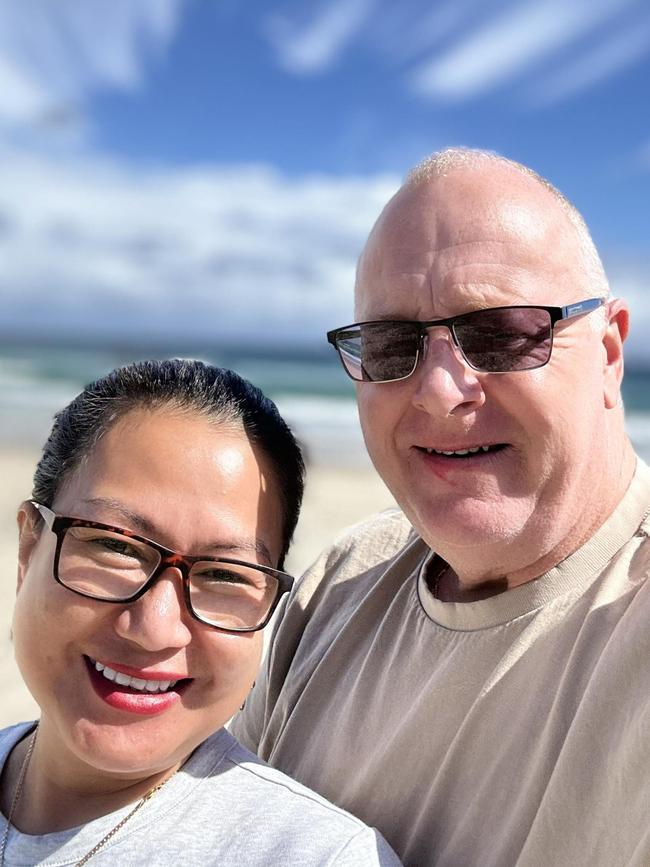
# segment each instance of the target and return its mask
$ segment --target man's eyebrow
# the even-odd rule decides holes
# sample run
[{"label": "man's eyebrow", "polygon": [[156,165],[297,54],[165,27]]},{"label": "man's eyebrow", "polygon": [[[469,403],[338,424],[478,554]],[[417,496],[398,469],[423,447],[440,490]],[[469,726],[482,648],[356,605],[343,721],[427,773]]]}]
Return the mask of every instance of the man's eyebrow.
[{"label": "man's eyebrow", "polygon": [[[95,497],[82,500],[84,504],[106,508],[117,515],[119,520],[124,520],[127,524],[129,529],[137,531],[154,540],[159,533],[159,529],[146,518],[138,513],[131,510],[118,500],[105,497]],[[272,562],[270,551],[266,545],[260,540],[233,537],[227,541],[219,540],[209,544],[203,548],[203,553],[224,551],[248,554],[255,553],[265,558],[268,563]]]}]

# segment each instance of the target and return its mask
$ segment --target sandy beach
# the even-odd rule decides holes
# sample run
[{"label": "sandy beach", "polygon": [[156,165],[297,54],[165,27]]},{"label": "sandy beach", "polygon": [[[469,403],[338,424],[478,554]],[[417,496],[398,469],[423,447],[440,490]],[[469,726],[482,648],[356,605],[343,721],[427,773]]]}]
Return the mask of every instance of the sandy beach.
[{"label": "sandy beach", "polygon": [[[341,529],[372,513],[392,505],[392,498],[369,464],[361,461],[359,467],[342,467],[313,463],[309,468],[304,507],[287,567],[291,573],[298,576]],[[10,629],[15,590],[17,543],[15,516],[18,504],[30,494],[32,475],[39,453],[37,448],[3,445],[0,451],[0,563],[5,579],[3,585],[0,630],[0,691],[5,697],[0,710],[0,727],[22,720],[36,718],[38,709],[23,684],[14,661],[10,637]]]}]

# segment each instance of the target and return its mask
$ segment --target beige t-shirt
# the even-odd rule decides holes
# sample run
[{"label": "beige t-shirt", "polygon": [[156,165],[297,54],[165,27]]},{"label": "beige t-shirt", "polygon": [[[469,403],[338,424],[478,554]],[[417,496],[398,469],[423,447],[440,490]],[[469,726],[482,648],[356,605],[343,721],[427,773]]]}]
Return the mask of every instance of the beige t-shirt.
[{"label": "beige t-shirt", "polygon": [[650,570],[650,471],[642,462],[620,506],[587,544],[539,579],[490,599],[465,604],[443,603],[431,596],[421,575],[430,551],[396,510],[354,528],[315,564],[295,589],[279,626],[264,673],[232,728],[237,737],[267,761],[379,829],[407,865],[457,867],[650,867],[650,583],[646,579]]}]

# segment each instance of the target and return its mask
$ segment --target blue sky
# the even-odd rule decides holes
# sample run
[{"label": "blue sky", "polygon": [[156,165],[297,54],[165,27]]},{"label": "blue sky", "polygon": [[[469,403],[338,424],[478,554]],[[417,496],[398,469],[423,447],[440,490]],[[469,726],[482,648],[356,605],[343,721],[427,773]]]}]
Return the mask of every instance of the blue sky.
[{"label": "blue sky", "polygon": [[0,8],[0,326],[17,331],[97,334],[102,339],[115,331],[240,339],[243,333],[320,343],[323,330],[349,320],[355,258],[374,219],[410,165],[434,149],[457,144],[494,149],[534,167],[558,185],[584,213],[604,258],[614,292],[628,297],[635,317],[630,354],[645,357],[650,308],[644,286],[650,263],[650,8],[645,0],[550,0],[511,2],[392,0],[114,0],[23,0]]}]

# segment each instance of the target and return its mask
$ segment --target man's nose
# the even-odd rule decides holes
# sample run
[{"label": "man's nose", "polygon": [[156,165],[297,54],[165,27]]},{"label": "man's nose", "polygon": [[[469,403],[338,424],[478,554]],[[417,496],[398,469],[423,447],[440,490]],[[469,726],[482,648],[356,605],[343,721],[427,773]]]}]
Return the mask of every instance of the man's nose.
[{"label": "man's nose", "polygon": [[161,573],[153,584],[141,598],[124,606],[117,618],[115,629],[119,636],[149,651],[153,651],[184,647],[191,641],[192,635],[188,620],[191,616],[186,608],[180,571],[175,567],[170,566]]},{"label": "man's nose", "polygon": [[413,394],[413,403],[417,408],[436,416],[443,417],[466,414],[474,411],[485,403],[485,395],[481,381],[477,373],[467,363],[456,345],[450,332],[446,327],[438,327],[429,330],[425,338],[420,363],[413,375],[416,379],[416,387]]}]

